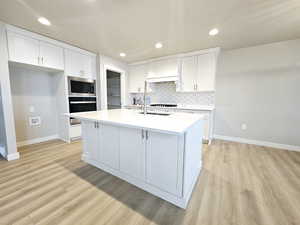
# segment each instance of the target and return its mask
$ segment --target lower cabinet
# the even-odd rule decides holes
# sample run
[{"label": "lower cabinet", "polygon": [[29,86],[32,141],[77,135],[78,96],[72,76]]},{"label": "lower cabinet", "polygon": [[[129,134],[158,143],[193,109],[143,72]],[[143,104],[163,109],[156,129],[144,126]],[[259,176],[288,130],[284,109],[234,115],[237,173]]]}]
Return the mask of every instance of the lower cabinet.
[{"label": "lower cabinet", "polygon": [[179,172],[182,171],[183,161],[183,148],[178,147],[179,141],[179,137],[178,136],[160,133],[154,132],[147,132],[146,155],[146,176],[147,182],[161,189],[169,192],[173,194],[181,196],[182,188],[182,174]]},{"label": "lower cabinet", "polygon": [[112,126],[108,125],[98,124],[99,130],[99,139],[98,137],[99,142],[98,147],[99,145],[99,161],[114,169],[119,169],[119,150],[120,146],[119,137],[119,127]]},{"label": "lower cabinet", "polygon": [[98,125],[94,122],[83,122],[81,123],[82,131],[82,137],[84,153],[83,153],[86,158],[92,159],[96,161],[99,161],[99,147],[98,149],[99,143],[99,134],[97,126]]},{"label": "lower cabinet", "polygon": [[184,142],[184,137],[156,132],[152,132],[145,130],[133,128],[129,128],[106,125],[95,122],[90,122],[82,121],[82,133],[84,148],[84,154],[90,159],[101,163],[107,166],[139,180],[143,181],[159,189],[170,193],[177,196],[182,196],[183,166]]},{"label": "lower cabinet", "polygon": [[126,128],[121,127],[120,130],[120,170],[125,173],[133,177],[140,179],[145,180],[145,131],[140,129]]}]

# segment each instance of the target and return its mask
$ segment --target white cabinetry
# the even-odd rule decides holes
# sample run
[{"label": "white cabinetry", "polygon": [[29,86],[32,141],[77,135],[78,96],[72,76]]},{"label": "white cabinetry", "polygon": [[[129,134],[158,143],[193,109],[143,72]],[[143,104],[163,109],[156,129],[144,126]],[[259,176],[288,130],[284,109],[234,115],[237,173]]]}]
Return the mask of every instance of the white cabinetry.
[{"label": "white cabinetry", "polygon": [[182,196],[182,173],[179,172],[182,170],[183,155],[183,151],[179,148],[178,143],[178,136],[147,131],[146,158],[147,169],[146,170],[147,178],[147,182],[161,189],[169,192],[178,196]]},{"label": "white cabinetry", "polygon": [[196,91],[196,87],[198,80],[197,76],[198,76],[198,60],[197,56],[190,56],[186,57],[183,57],[182,60],[181,82],[181,88],[183,91],[190,92]]},{"label": "white cabinetry", "polygon": [[93,65],[95,66],[95,59],[93,56],[84,54],[83,53],[68,49],[65,49],[65,73],[69,76],[79,77],[91,79],[95,79],[95,70],[92,69]]},{"label": "white cabinetry", "polygon": [[133,128],[121,126],[113,126],[97,122],[93,122],[86,120],[82,120],[83,146],[83,160],[105,171],[121,178],[143,189],[177,205],[183,208],[186,207],[201,168],[201,158],[202,146],[201,142],[202,128],[202,121],[199,121],[192,126],[182,135],[169,134],[162,132],[152,131],[147,128]]},{"label": "white cabinetry", "polygon": [[98,161],[99,159],[99,147],[98,149],[99,143],[99,130],[96,122],[85,122],[81,124],[83,132],[82,134],[83,146],[84,150],[85,150],[83,155],[85,158],[89,158]]},{"label": "white cabinetry", "polygon": [[215,91],[215,82],[216,60],[216,52],[212,52],[208,53],[197,55],[185,57],[182,58],[181,85],[181,92],[188,92],[211,91]]},{"label": "white cabinetry", "polygon": [[216,54],[214,53],[208,53],[206,54],[202,54],[198,56],[197,55],[198,61],[198,77],[196,86],[196,90],[199,91],[214,91],[215,89],[215,81],[216,61]]},{"label": "white cabinetry", "polygon": [[83,132],[84,156],[100,163],[114,170],[125,174],[130,177],[144,181],[159,189],[170,193],[177,196],[182,196],[183,166],[183,159],[184,147],[183,136],[167,134],[134,128],[119,127],[92,122],[83,121],[82,126]]},{"label": "white cabinetry", "polygon": [[42,41],[40,41],[40,63],[44,66],[49,68],[53,68],[61,70],[64,70],[64,59],[63,50],[62,48],[46,42]]},{"label": "white cabinetry", "polygon": [[132,93],[137,93],[144,92],[144,82],[146,78],[147,68],[146,64],[139,64],[137,65],[131,65],[129,69],[129,92]]},{"label": "white cabinetry", "polygon": [[119,169],[119,149],[120,145],[119,136],[119,128],[113,126],[101,124],[96,123],[99,130],[99,138],[98,136],[99,142],[98,146],[99,156],[99,161],[114,169]]},{"label": "white cabinetry", "polygon": [[64,65],[63,48],[56,46],[52,44],[29,37],[16,33],[7,30],[8,43],[9,61],[32,65],[44,67],[53,69],[62,70],[64,69]]},{"label": "white cabinetry", "polygon": [[133,177],[143,180],[145,179],[145,130],[121,127],[120,130],[120,171],[121,171]]}]

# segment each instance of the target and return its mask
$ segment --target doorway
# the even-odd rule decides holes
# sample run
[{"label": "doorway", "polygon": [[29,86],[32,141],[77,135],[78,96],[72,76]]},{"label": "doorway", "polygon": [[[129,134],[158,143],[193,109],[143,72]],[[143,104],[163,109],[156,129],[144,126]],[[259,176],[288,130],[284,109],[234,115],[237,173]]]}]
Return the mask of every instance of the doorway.
[{"label": "doorway", "polygon": [[106,70],[107,91],[107,109],[118,109],[122,108],[121,99],[121,73],[114,71],[110,70]]}]

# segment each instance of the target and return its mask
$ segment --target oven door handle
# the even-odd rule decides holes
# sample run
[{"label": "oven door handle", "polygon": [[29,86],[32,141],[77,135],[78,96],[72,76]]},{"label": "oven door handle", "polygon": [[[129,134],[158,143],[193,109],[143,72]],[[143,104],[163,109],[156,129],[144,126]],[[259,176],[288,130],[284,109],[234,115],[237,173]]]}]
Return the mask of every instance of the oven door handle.
[{"label": "oven door handle", "polygon": [[96,103],[96,101],[70,101],[70,104],[92,104]]}]

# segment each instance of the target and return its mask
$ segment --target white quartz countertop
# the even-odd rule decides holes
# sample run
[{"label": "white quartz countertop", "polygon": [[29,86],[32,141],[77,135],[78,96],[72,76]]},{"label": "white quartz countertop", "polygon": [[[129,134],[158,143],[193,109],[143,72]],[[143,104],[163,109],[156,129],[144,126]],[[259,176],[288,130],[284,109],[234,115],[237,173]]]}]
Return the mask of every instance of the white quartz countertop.
[{"label": "white quartz countertop", "polygon": [[[215,106],[205,105],[193,105],[181,104],[177,104],[177,107],[170,107],[169,109],[189,110],[202,111],[211,111],[215,109]],[[147,107],[150,108],[161,109],[159,108],[168,109],[168,107],[152,106],[148,105]],[[126,107],[134,108],[138,108],[142,106],[140,105],[127,105]],[[169,104],[173,104],[175,103],[171,103]],[[153,104],[155,104],[154,102]]]},{"label": "white quartz countertop", "polygon": [[114,109],[112,110],[105,110],[89,112],[66,114],[68,116],[82,120],[91,121],[98,121],[107,124],[116,125],[126,127],[138,128],[150,130],[160,132],[181,135],[191,126],[198,121],[204,119],[203,115],[199,114],[179,113],[172,113],[168,116],[154,115],[144,115],[139,113],[138,111],[125,109]]}]

